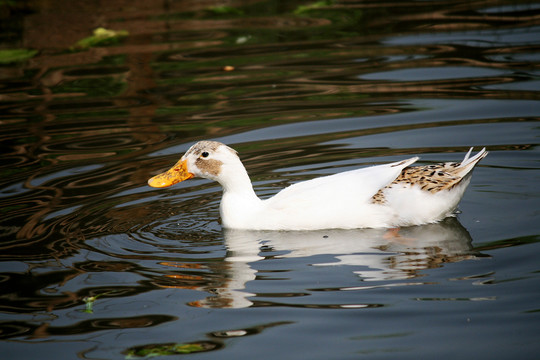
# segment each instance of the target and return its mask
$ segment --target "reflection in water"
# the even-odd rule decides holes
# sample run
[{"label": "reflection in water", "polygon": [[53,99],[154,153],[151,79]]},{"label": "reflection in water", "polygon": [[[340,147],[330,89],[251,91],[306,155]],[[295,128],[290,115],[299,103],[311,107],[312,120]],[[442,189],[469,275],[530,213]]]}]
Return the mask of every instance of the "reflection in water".
[{"label": "reflection in water", "polygon": [[[336,262],[312,263],[313,266],[327,266],[346,265],[364,281],[396,281],[418,277],[421,270],[437,267],[444,263],[474,258],[476,255],[471,252],[471,239],[469,234],[454,217],[440,223],[406,228],[385,230],[381,229],[308,231],[263,231],[229,230],[224,231],[227,250],[226,282],[222,286],[206,290],[217,294],[204,300],[193,303],[194,306],[235,308],[252,306],[254,302],[250,298],[258,296],[246,291],[246,283],[256,279],[257,271],[253,263],[265,259],[260,247],[281,253],[277,258],[299,258],[314,257],[318,255],[334,255]],[[282,297],[298,296],[298,294],[281,294]]]},{"label": "reflection in water", "polygon": [[135,316],[127,318],[116,318],[112,319],[106,318],[94,318],[90,320],[80,321],[68,326],[50,326],[49,322],[44,322],[40,325],[36,325],[30,322],[14,321],[4,321],[2,324],[2,335],[0,339],[5,339],[21,337],[25,337],[28,339],[33,339],[48,338],[56,336],[69,336],[86,334],[105,330],[124,329],[152,327],[167,322],[176,320],[175,317],[163,315],[146,315],[144,316]]}]

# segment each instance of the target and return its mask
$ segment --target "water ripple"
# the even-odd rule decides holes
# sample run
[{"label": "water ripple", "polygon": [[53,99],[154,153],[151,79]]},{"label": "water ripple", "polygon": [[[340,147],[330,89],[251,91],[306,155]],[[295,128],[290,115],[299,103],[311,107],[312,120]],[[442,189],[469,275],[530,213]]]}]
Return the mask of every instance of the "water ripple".
[{"label": "water ripple", "polygon": [[[45,9],[40,2],[9,3],[5,49],[24,45],[38,51],[32,59],[0,66],[0,215],[0,309],[4,317],[0,328],[6,347],[25,358],[55,346],[52,357],[118,358],[209,351],[231,351],[223,357],[238,357],[247,336],[258,336],[252,344],[280,340],[277,358],[307,348],[306,357],[341,358],[371,351],[401,351],[394,341],[405,340],[408,353],[416,358],[459,351],[460,336],[475,333],[463,349],[485,351],[487,343],[533,344],[534,311],[536,262],[537,203],[539,15],[538,4],[470,2],[319,2],[306,6],[282,2],[246,2],[231,9],[212,9],[202,2],[135,3],[120,10],[113,0],[95,9],[91,2],[75,2]],[[477,169],[464,201],[460,222],[453,218],[440,224],[389,231],[261,232],[222,231],[219,221],[220,186],[200,179],[157,190],[146,187],[147,178],[171,166],[194,141],[205,138],[223,140],[239,151],[258,193],[264,198],[297,181],[419,154],[424,163],[458,160],[470,146],[487,146],[491,154]],[[88,36],[96,22],[131,34],[117,43],[76,51],[68,50],[77,40]],[[502,315],[510,329],[503,339],[491,323]],[[317,346],[302,346],[303,334],[317,334]],[[425,333],[430,333],[429,354],[418,350],[426,348]],[[468,333],[457,322],[467,318]],[[508,353],[527,348],[507,346]]]}]

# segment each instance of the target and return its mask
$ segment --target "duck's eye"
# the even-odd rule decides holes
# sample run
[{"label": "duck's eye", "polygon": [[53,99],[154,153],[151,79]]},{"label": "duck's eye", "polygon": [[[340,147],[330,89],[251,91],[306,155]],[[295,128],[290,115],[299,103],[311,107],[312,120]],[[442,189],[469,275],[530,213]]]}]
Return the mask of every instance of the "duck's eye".
[{"label": "duck's eye", "polygon": [[204,158],[208,157],[209,155],[209,153],[205,151],[206,152],[202,152],[201,156]]}]

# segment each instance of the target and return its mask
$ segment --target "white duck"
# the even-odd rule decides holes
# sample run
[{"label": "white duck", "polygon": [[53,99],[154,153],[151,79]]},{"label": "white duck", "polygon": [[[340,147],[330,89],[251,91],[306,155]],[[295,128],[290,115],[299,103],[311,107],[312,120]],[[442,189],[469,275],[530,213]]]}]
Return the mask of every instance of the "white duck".
[{"label": "white duck", "polygon": [[318,178],[294,184],[284,189],[269,199],[261,200],[255,193],[246,170],[234,149],[215,141],[200,141],[191,147],[171,169],[148,180],[148,184],[153,187],[166,187],[194,177],[201,177],[217,181],[223,186],[223,194],[220,207],[222,224],[225,228],[267,230],[308,230],[338,228],[385,228],[418,225],[437,222],[452,215],[469,183],[474,166],[489,153],[484,149],[470,159],[471,148],[461,163],[448,163],[433,165],[408,167],[420,158],[415,157],[397,162],[358,169]]}]

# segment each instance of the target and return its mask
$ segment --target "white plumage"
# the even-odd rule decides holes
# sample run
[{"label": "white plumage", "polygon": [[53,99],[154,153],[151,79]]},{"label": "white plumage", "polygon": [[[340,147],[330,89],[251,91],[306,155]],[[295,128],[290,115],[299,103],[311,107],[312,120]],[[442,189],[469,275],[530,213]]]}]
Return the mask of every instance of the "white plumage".
[{"label": "white plumage", "polygon": [[439,221],[453,214],[469,182],[472,169],[488,153],[483,149],[470,159],[470,150],[461,163],[449,163],[425,166],[410,166],[418,157],[388,164],[373,166],[322,177],[294,184],[284,189],[269,199],[261,200],[255,193],[248,175],[235,150],[221,143],[213,141],[201,141],[192,146],[171,170],[149,179],[149,185],[155,187],[165,187],[193,177],[202,177],[217,181],[223,186],[223,195],[220,208],[222,224],[225,228],[267,230],[308,230],[338,228],[384,228],[426,224]]}]

